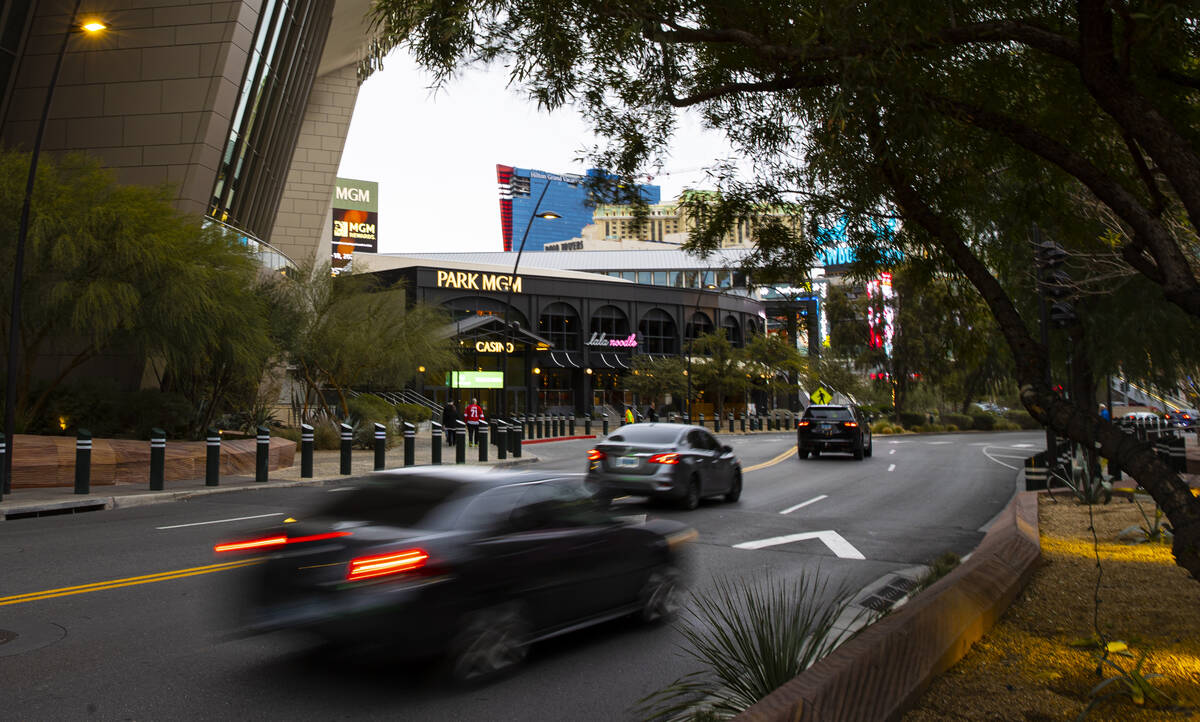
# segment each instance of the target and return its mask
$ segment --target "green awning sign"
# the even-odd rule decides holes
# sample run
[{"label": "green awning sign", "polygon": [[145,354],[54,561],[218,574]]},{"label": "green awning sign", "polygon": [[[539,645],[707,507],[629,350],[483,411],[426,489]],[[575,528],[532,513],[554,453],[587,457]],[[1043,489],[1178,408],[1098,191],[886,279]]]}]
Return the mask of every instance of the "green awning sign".
[{"label": "green awning sign", "polygon": [[488,371],[484,372],[470,371],[452,371],[447,373],[446,385],[453,388],[468,389],[491,388],[504,388],[503,371]]},{"label": "green awning sign", "polygon": [[815,404],[822,405],[827,404],[832,400],[832,396],[827,390],[822,387],[819,387],[810,394],[810,400]]}]

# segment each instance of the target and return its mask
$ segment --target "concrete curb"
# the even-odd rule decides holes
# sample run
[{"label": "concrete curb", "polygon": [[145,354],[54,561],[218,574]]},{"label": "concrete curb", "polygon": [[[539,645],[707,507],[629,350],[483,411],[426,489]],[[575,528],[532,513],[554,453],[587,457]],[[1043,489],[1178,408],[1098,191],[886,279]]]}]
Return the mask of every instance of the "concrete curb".
[{"label": "concrete curb", "polygon": [[955,664],[994,624],[1030,580],[1040,557],[1036,492],[1021,492],[1013,499],[966,562],[888,616],[871,625],[822,660],[738,716],[744,722],[814,722],[823,720],[858,721],[896,720],[919,699],[933,678]]}]

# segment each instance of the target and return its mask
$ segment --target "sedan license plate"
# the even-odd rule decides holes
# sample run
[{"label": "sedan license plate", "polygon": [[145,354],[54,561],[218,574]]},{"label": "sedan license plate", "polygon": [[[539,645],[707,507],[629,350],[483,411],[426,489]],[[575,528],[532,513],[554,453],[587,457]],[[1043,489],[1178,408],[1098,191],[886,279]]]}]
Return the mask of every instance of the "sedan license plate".
[{"label": "sedan license plate", "polygon": [[616,466],[622,468],[636,468],[639,464],[639,458],[632,456],[616,457]]}]

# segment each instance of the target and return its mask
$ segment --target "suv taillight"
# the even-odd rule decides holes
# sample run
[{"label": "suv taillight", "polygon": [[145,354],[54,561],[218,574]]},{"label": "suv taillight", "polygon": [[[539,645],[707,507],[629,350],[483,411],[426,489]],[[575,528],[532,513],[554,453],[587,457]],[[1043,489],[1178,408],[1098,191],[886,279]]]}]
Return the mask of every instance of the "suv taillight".
[{"label": "suv taillight", "polygon": [[858,426],[857,422],[851,421],[846,421],[848,422],[844,422],[844,426],[848,428],[853,428]]},{"label": "suv taillight", "polygon": [[409,549],[403,551],[357,558],[350,561],[347,576],[347,581],[355,581],[399,574],[415,570],[425,566],[429,557],[427,553],[420,549]]}]

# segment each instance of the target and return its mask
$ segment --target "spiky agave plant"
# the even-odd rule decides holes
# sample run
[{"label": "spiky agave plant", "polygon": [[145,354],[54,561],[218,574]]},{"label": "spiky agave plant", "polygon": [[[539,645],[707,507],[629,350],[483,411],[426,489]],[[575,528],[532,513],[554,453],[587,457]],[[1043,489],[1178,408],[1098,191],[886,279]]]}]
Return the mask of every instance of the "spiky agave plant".
[{"label": "spiky agave plant", "polygon": [[[790,582],[769,577],[752,581],[726,577],[717,578],[711,591],[695,593],[678,626],[684,638],[683,653],[705,666],[703,670],[686,675],[639,701],[637,712],[643,719],[664,722],[729,719],[751,706],[832,651],[854,632],[835,626],[850,604],[852,593],[843,586],[832,589],[819,571]],[[865,612],[858,613],[851,622],[861,621]]]}]

